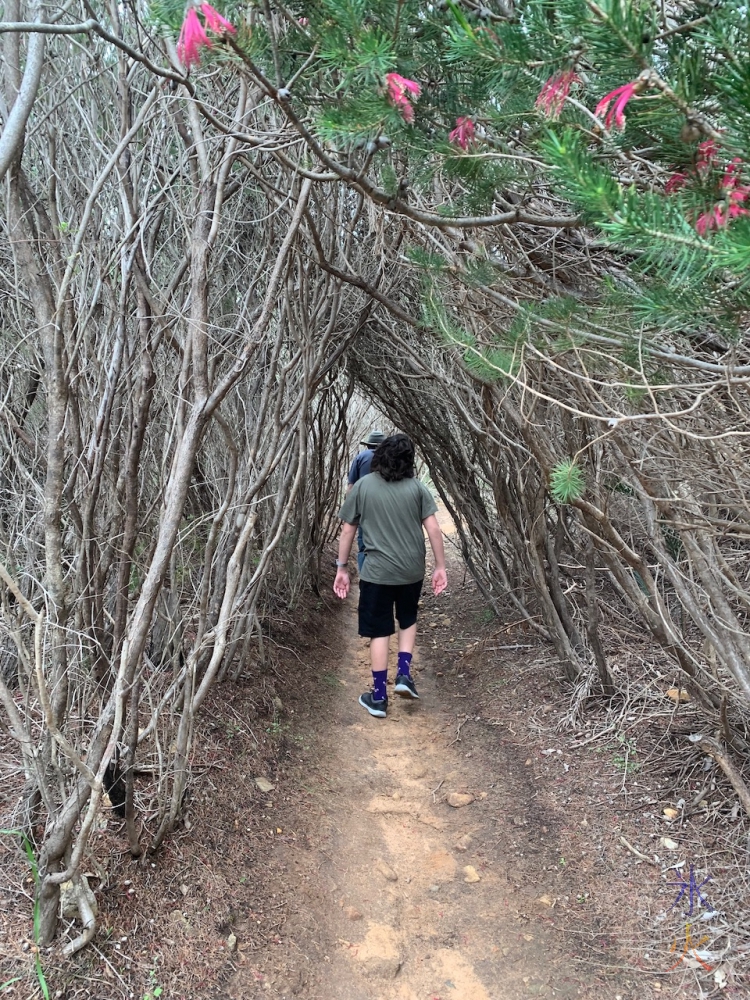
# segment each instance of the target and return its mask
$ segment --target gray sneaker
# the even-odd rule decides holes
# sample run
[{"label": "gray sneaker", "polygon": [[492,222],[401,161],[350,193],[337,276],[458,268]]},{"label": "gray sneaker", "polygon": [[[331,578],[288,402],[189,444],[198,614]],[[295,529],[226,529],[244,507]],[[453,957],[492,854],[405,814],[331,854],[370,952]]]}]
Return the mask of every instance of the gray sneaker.
[{"label": "gray sneaker", "polygon": [[397,675],[394,690],[398,694],[404,697],[409,697],[415,699],[419,698],[414,682],[411,678],[405,675]]},{"label": "gray sneaker", "polygon": [[358,700],[360,705],[366,709],[372,716],[380,718],[385,718],[387,714],[388,699],[379,700],[375,700],[371,691],[362,694]]}]

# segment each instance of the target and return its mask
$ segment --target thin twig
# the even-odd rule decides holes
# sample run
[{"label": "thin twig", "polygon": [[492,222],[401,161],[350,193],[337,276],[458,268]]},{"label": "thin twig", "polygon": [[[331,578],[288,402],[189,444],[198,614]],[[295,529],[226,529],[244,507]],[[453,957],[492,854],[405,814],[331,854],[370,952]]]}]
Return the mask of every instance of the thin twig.
[{"label": "thin twig", "polygon": [[659,863],[652,858],[650,858],[641,852],[628,842],[624,836],[620,836],[619,841],[625,847],[633,854],[640,859],[657,867],[660,867]]},{"label": "thin twig", "polygon": [[447,748],[449,748],[461,740],[461,731],[463,727],[469,720],[470,716],[466,715],[461,722],[457,725],[456,734],[455,738],[449,743]]}]

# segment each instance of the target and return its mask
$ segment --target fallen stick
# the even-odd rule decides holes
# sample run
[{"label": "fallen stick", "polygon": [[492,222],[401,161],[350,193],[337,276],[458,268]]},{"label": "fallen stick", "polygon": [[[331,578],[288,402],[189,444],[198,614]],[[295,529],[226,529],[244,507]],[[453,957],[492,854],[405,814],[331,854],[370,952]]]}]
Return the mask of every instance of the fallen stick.
[{"label": "fallen stick", "polygon": [[713,737],[702,737],[697,744],[702,751],[712,757],[725,773],[738,796],[742,806],[747,815],[750,816],[750,792],[741,775],[720,744]]},{"label": "fallen stick", "polygon": [[469,720],[470,716],[466,715],[462,721],[458,724],[456,732],[456,736],[447,747],[448,748],[452,747],[457,742],[461,741],[461,731],[463,727]]},{"label": "fallen stick", "polygon": [[435,800],[435,796],[436,794],[440,789],[444,783],[446,779],[444,777],[437,786],[433,789],[431,793],[433,797],[433,803]]},{"label": "fallen stick", "polygon": [[640,859],[658,867],[660,866],[658,862],[642,853],[627,841],[624,836],[620,836],[619,841],[624,846],[633,854]]}]

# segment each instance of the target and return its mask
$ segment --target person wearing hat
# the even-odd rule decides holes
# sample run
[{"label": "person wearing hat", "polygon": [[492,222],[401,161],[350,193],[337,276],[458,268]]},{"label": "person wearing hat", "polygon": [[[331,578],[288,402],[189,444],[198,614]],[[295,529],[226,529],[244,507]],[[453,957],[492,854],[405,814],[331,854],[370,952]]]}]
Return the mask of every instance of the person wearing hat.
[{"label": "person wearing hat", "polygon": [[425,574],[425,530],[434,556],[432,591],[436,596],[447,588],[445,556],[442,534],[436,515],[437,506],[429,490],[414,475],[414,444],[406,434],[397,434],[385,439],[377,448],[371,461],[371,472],[353,486],[339,512],[342,523],[333,592],[344,600],[351,589],[347,565],[357,526],[363,530],[367,555],[360,576],[358,619],[360,636],[369,637],[373,687],[359,698],[359,704],[375,717],[386,718],[388,705],[387,682],[390,635],[395,633],[398,620],[398,666],[394,692],[402,697],[415,699],[419,697],[410,669],[416,639],[418,607]]},{"label": "person wearing hat", "polygon": [[[370,473],[372,460],[375,450],[385,439],[385,434],[381,431],[376,429],[371,431],[367,438],[359,443],[364,446],[365,450],[358,453],[352,462],[348,475],[347,494],[351,491],[355,483]],[[357,563],[359,572],[361,573],[365,557],[363,535],[360,527],[357,534],[358,546]]]}]

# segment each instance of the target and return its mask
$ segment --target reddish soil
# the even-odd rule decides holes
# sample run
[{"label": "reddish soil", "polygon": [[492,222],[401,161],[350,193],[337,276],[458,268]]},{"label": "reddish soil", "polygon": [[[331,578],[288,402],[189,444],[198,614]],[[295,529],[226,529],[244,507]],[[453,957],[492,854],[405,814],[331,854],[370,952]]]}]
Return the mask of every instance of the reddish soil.
[{"label": "reddish soil", "polygon": [[[251,667],[240,685],[219,688],[202,718],[185,823],[157,856],[130,862],[121,825],[111,817],[94,845],[102,870],[90,869],[100,908],[100,929],[94,945],[68,964],[45,954],[44,965],[52,997],[259,1000],[515,1000],[533,997],[614,1000],[747,995],[738,964],[694,961],[684,939],[686,919],[666,861],[652,862],[661,836],[674,837],[690,854],[689,829],[674,830],[661,811],[675,796],[663,797],[643,755],[646,733],[639,734],[637,772],[634,747],[602,732],[603,708],[591,707],[590,729],[579,732],[560,725],[570,700],[548,648],[525,626],[494,619],[454,558],[447,595],[424,595],[415,675],[421,698],[409,703],[392,696],[387,720],[372,719],[356,702],[368,683],[367,648],[356,635],[355,592],[343,606],[332,596],[297,614],[297,626],[284,636],[277,627],[272,668]],[[34,975],[25,866],[4,837],[0,982],[20,975],[2,996],[30,998],[41,995]],[[695,951],[721,948],[714,929],[704,922],[689,943]],[[721,906],[722,878],[715,867],[707,890],[714,905]]]}]

